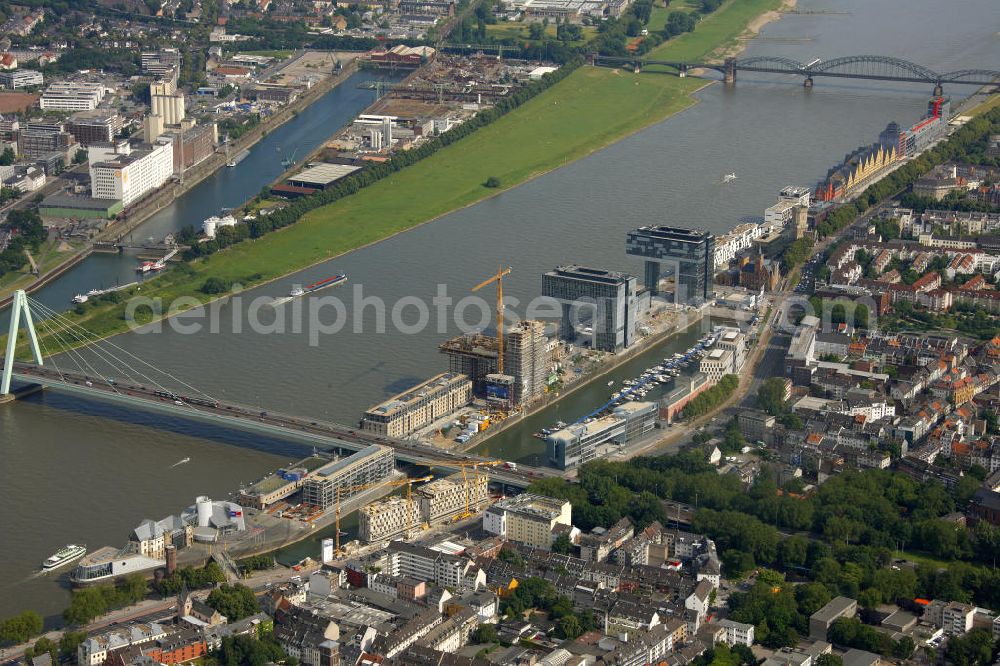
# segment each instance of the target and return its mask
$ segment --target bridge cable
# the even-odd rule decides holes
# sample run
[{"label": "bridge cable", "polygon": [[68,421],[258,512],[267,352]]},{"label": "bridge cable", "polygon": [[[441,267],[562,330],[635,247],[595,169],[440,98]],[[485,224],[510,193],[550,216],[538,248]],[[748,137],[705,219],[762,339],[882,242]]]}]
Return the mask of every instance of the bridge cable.
[{"label": "bridge cable", "polygon": [[[81,364],[86,365],[86,361],[58,332],[63,329],[57,328],[55,323],[45,319],[40,319],[38,323],[39,328],[44,326],[46,330],[42,331],[55,338],[61,349],[61,353],[66,354],[77,368],[81,374],[86,374]],[[62,379],[66,380],[65,376],[58,367],[53,357],[49,357]],[[43,338],[39,336],[39,344],[44,347]]]},{"label": "bridge cable", "polygon": [[[103,373],[99,372],[71,343],[75,341],[79,341],[79,337],[72,331],[68,330],[57,321],[50,319],[46,319],[45,322],[51,328],[50,333],[56,337],[66,350],[67,355],[72,359],[74,355],[79,358],[90,371],[90,373],[84,372],[82,367],[77,362],[76,364],[82,375],[87,379],[91,374],[98,378],[103,378]],[[95,355],[104,363],[114,368],[114,363],[95,350]],[[56,327],[71,339],[67,344],[54,328]],[[119,393],[109,381],[108,383],[114,392]]]},{"label": "bridge cable", "polygon": [[[70,358],[73,358],[72,354],[74,354],[90,369],[90,373],[99,378],[101,375],[83,356],[64,343],[61,336],[57,333],[56,333],[54,328],[50,328],[50,334],[54,335],[59,343],[70,350]],[[83,371],[77,363],[77,367],[80,368],[82,374],[86,376],[89,374]],[[112,386],[111,389],[117,393],[119,392]]]},{"label": "bridge cable", "polygon": [[[44,332],[52,336],[63,350],[55,353],[66,353],[64,342],[55,330],[49,330]],[[67,379],[55,360],[55,354],[49,358],[63,382],[69,380]],[[71,354],[67,354],[68,357],[83,375],[83,370],[78,359]],[[44,338],[39,335],[39,343],[46,355],[48,355],[48,350],[44,343]],[[38,328],[42,328],[42,325],[49,326],[42,321],[39,321]]]},{"label": "bridge cable", "polygon": [[[44,337],[40,336],[38,338],[39,344],[43,352],[43,358],[48,358],[51,363],[62,380],[66,381],[65,375],[59,367],[58,363],[55,359],[55,355],[50,355],[44,341]],[[44,320],[38,323],[42,324]]]},{"label": "bridge cable", "polygon": [[[79,337],[73,332],[68,330],[57,321],[50,318],[41,321],[49,328],[49,334],[54,336],[63,348],[65,353],[74,361],[81,374],[88,375],[76,360],[77,358],[90,368],[95,375],[102,376],[84,358],[75,347],[71,344],[74,340],[79,341]],[[103,362],[113,367],[113,363],[99,353],[95,351],[95,354],[100,357]],[[71,338],[69,343],[64,340],[57,331],[61,331]],[[42,315],[48,313],[41,311]]]},{"label": "bridge cable", "polygon": [[[61,324],[61,329],[97,356],[114,372],[125,376],[131,383],[140,384],[145,383],[137,380],[120,366],[124,365],[136,375],[161,388],[167,390],[152,378],[137,370],[107,350],[100,347],[71,329],[66,330],[71,323],[52,309],[43,306],[39,309],[45,314],[50,315],[58,324],[60,319],[66,324]],[[84,361],[97,377],[103,378],[103,373],[99,373],[88,363]],[[120,393],[111,382],[104,380],[116,393]],[[90,333],[81,327],[75,326],[86,333]],[[72,347],[68,348],[72,351]]]},{"label": "bridge cable", "polygon": [[[79,333],[72,330],[66,330],[66,325],[62,324],[60,330],[64,330],[75,341],[81,343],[83,347],[87,347],[105,364],[116,374],[124,375],[131,383],[140,384],[145,382],[139,381],[122,368],[123,364],[136,375],[145,379],[148,383],[157,384],[155,380],[139,372],[107,350],[94,345],[92,341],[81,337]],[[42,313],[51,314],[54,312],[49,308],[42,307]],[[99,373],[91,366],[87,364],[102,380],[105,373]],[[57,313],[51,319],[58,324]],[[67,345],[68,349],[72,352],[74,347]],[[105,381],[110,386],[114,386],[113,382]]]},{"label": "bridge cable", "polygon": [[[42,304],[38,304],[42,310],[47,312],[70,327],[78,329],[88,336],[93,336],[93,341],[87,342],[87,346],[97,346],[104,344],[111,347],[169,378],[188,389],[213,400],[217,400],[215,397],[161,369],[129,351],[116,345],[108,340],[104,339],[69,319],[62,314]],[[150,380],[154,384],[166,391],[168,389],[135,368],[112,353],[105,351],[134,372]],[[37,304],[36,300],[29,297],[31,305]]]},{"label": "bridge cable", "polygon": [[[76,355],[97,377],[102,377],[103,373],[98,372],[71,343],[80,341],[80,336],[62,324],[55,318],[50,317],[43,320],[46,325],[50,327],[50,334],[54,335],[64,348],[65,352],[72,358]],[[118,370],[113,361],[108,359],[101,351],[96,349],[92,352],[101,359],[102,362],[112,367],[113,369]],[[52,311],[50,308],[43,306],[38,308],[41,314],[49,315]],[[69,344],[57,333],[56,327],[70,338]],[[87,374],[80,365],[76,363],[78,369],[85,375]],[[40,304],[36,303],[36,307]]]}]

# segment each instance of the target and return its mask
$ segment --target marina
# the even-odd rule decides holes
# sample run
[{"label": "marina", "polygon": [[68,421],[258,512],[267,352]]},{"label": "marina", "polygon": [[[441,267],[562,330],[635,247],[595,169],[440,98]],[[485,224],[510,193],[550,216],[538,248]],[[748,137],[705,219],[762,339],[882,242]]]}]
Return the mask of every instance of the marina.
[{"label": "marina", "polygon": [[[613,392],[608,400],[595,409],[576,420],[573,424],[587,423],[610,413],[617,407],[627,402],[643,400],[648,396],[652,398],[663,392],[655,390],[667,388],[673,381],[704,356],[707,348],[711,347],[717,339],[722,326],[715,326],[713,332],[702,336],[698,342],[683,352],[676,352],[672,355],[663,358],[661,363],[647,367],[641,374],[621,381],[621,390]],[[533,433],[534,437],[545,440],[551,434],[567,427],[565,422],[559,421],[552,426]],[[615,382],[610,381],[608,387]]]}]

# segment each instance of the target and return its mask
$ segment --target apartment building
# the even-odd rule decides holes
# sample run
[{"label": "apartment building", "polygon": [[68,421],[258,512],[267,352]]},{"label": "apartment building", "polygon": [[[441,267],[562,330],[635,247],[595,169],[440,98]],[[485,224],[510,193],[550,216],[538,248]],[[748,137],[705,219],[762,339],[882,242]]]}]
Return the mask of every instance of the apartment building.
[{"label": "apartment building", "polygon": [[311,475],[303,485],[303,502],[325,509],[333,505],[337,500],[338,488],[342,488],[341,499],[349,497],[361,491],[352,487],[362,485],[372,484],[385,479],[395,471],[394,453],[392,448],[379,445],[372,445],[348,457],[331,463],[321,468]]},{"label": "apartment building", "polygon": [[499,501],[486,510],[483,517],[483,529],[489,533],[496,534],[508,540],[521,543],[544,550],[550,549],[552,541],[552,531],[558,525],[571,526],[571,502],[527,493],[522,494]]},{"label": "apartment building", "polygon": [[399,541],[392,541],[387,548],[387,569],[386,573],[394,577],[409,577],[422,581],[433,581],[442,587],[458,588],[462,585],[466,570],[472,563],[458,556],[440,552],[423,546]]},{"label": "apartment building", "polygon": [[489,501],[488,486],[488,475],[468,473],[464,476],[460,472],[445,478],[438,479],[424,485],[417,490],[420,515],[423,521],[432,526],[440,524],[465,511],[467,504],[470,510],[477,510]]},{"label": "apartment building", "polygon": [[550,357],[544,323],[539,321],[520,321],[507,331],[504,338],[504,373],[514,379],[512,400],[515,405],[528,404],[543,395],[550,370]]},{"label": "apartment building", "polygon": [[408,531],[420,525],[420,518],[419,505],[413,500],[408,500],[404,497],[391,497],[384,500],[368,504],[359,510],[359,539],[365,543],[370,543],[382,541],[405,535]]},{"label": "apartment building", "polygon": [[367,431],[394,438],[404,438],[434,421],[450,414],[469,403],[472,398],[472,383],[468,377],[462,374],[450,373],[442,373],[367,410],[362,419],[362,428]]}]

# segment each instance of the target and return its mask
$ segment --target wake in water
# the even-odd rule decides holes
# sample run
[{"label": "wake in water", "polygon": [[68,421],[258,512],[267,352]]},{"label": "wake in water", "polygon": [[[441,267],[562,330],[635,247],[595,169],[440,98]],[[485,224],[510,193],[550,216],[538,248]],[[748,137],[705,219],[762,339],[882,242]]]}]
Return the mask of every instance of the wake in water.
[{"label": "wake in water", "polygon": [[183,459],[172,465],[169,469],[172,469],[177,467],[183,464],[190,462],[191,458],[187,457]]}]

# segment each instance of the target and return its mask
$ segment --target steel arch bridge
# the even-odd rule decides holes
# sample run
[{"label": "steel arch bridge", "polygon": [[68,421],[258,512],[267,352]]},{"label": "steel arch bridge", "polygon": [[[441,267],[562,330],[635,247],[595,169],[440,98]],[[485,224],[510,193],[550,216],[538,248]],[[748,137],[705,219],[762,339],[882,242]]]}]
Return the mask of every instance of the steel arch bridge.
[{"label": "steel arch bridge", "polygon": [[591,57],[593,64],[625,65],[632,64],[638,70],[647,65],[664,65],[677,69],[683,76],[691,69],[700,68],[717,70],[722,73],[727,82],[734,82],[739,71],[797,75],[804,77],[807,86],[811,85],[814,77],[846,78],[932,84],[937,90],[944,84],[954,84],[984,86],[1000,83],[1000,70],[978,69],[966,69],[943,73],[937,72],[925,66],[895,57],[875,55],[854,55],[825,60],[816,60],[808,64],[789,58],[778,56],[760,56],[740,59],[730,58],[722,63],[703,63],[670,61],[632,57],[601,56],[596,54]]}]

